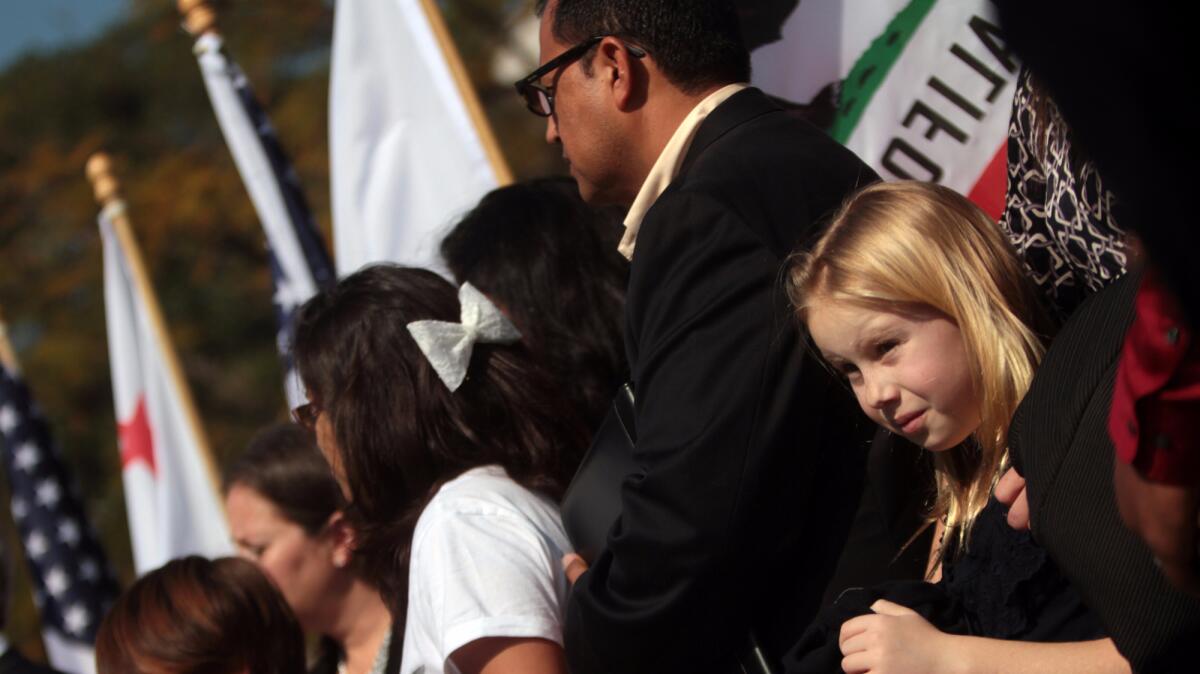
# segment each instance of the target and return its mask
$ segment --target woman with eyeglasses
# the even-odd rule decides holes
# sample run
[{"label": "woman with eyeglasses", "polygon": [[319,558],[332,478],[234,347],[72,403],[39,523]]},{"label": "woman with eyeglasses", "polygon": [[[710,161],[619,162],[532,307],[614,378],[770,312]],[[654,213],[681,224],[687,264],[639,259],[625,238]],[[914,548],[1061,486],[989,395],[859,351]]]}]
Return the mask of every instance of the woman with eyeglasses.
[{"label": "woman with eyeglasses", "polygon": [[393,674],[399,671],[399,639],[394,637],[391,616],[377,589],[362,577],[352,551],[353,534],[344,515],[345,503],[340,489],[308,430],[294,424],[279,424],[262,430],[226,472],[224,483],[225,505],[238,554],[259,566],[279,589],[306,632],[322,636],[317,660],[309,674]]},{"label": "woman with eyeglasses", "polygon": [[468,284],[458,289],[430,271],[379,265],[355,273],[306,303],[298,316],[294,345],[295,361],[311,402],[300,415],[310,421],[319,445],[352,507],[356,552],[369,579],[379,586],[397,622],[403,622],[402,674],[443,672],[565,674],[561,627],[569,587],[560,560],[570,550],[556,502],[588,439],[573,407],[520,343],[520,332],[483,294]]}]

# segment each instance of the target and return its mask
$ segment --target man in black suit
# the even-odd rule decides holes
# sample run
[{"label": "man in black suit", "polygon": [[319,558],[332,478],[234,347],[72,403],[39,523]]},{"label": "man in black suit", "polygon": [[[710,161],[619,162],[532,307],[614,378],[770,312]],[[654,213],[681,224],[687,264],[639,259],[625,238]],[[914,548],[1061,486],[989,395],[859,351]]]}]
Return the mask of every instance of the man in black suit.
[{"label": "man in black suit", "polygon": [[750,65],[732,0],[544,0],[539,3],[541,67],[519,85],[531,110],[547,117],[547,141],[560,144],[586,201],[628,206],[621,251],[632,258],[624,334],[635,394],[635,472],[621,486],[621,515],[592,566],[576,580],[568,607],[565,640],[571,672],[732,672],[752,628],[772,661],[778,659],[817,610],[858,503],[868,427],[846,391],[806,352],[786,301],[781,278],[785,259],[855,187],[875,179],[871,170],[817,129],[786,114],[762,93],[746,86]]}]

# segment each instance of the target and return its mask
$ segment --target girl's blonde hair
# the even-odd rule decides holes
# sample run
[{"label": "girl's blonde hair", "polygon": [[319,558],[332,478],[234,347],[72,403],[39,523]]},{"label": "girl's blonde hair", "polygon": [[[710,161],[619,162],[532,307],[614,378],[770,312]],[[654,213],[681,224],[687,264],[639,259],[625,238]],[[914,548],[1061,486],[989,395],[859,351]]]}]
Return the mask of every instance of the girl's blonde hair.
[{"label": "girl's blonde hair", "polygon": [[957,324],[964,343],[974,387],[981,402],[980,423],[971,442],[933,456],[938,491],[931,515],[935,518],[945,517],[947,531],[963,544],[975,518],[986,503],[996,479],[1007,466],[1007,427],[1017,406],[1027,390],[1044,351],[1042,340],[1046,325],[1033,287],[997,225],[975,205],[946,187],[911,181],[872,184],[851,196],[808,252],[795,253],[790,261],[787,276],[789,296],[802,323],[811,304],[821,301],[840,302],[876,310],[898,311],[916,305],[933,308]]}]

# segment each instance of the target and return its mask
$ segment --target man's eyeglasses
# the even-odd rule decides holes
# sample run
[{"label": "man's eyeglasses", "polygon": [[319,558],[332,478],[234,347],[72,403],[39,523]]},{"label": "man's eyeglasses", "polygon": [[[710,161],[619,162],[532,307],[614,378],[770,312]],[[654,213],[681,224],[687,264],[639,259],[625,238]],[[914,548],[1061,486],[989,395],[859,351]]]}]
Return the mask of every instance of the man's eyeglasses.
[{"label": "man's eyeglasses", "polygon": [[299,406],[292,410],[292,416],[295,422],[311,432],[315,432],[316,423],[322,409],[314,402],[309,402]]},{"label": "man's eyeglasses", "polygon": [[[550,117],[554,111],[554,86],[545,86],[539,82],[544,76],[581,58],[594,46],[608,36],[598,34],[570,48],[541,66],[524,78],[514,83],[517,92],[525,101],[528,109],[535,114],[544,117]],[[632,44],[626,43],[625,45],[630,54],[637,58],[645,57],[647,53],[644,49]]]}]

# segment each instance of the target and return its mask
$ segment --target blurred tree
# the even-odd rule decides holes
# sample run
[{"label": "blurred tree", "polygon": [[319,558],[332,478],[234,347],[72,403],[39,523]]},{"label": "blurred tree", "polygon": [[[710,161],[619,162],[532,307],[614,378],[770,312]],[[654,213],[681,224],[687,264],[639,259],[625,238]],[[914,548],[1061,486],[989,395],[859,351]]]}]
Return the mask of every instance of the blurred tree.
[{"label": "blurred tree", "polygon": [[[257,427],[286,416],[275,345],[270,283],[261,228],[216,123],[191,50],[192,38],[181,30],[173,1],[130,0],[128,17],[88,44],[22,58],[0,74],[0,263],[0,305],[27,376],[76,475],[89,512],[124,583],[131,581],[132,569],[114,427],[105,330],[100,239],[96,224],[97,209],[82,171],[87,156],[102,148],[115,155],[133,224],[212,445],[221,464],[238,452]],[[324,235],[330,241],[327,141],[328,73],[333,14],[332,1],[227,0],[216,3],[228,50],[248,75],[294,162]],[[522,0],[439,0],[506,155],[519,178],[562,171],[559,152],[543,143],[544,121],[526,113],[507,81],[495,81],[493,61],[499,50],[522,54],[530,70],[536,63],[536,48],[512,35],[533,4]],[[37,652],[38,625],[21,564],[9,636],[23,650]],[[12,538],[7,507],[0,520]]]}]

